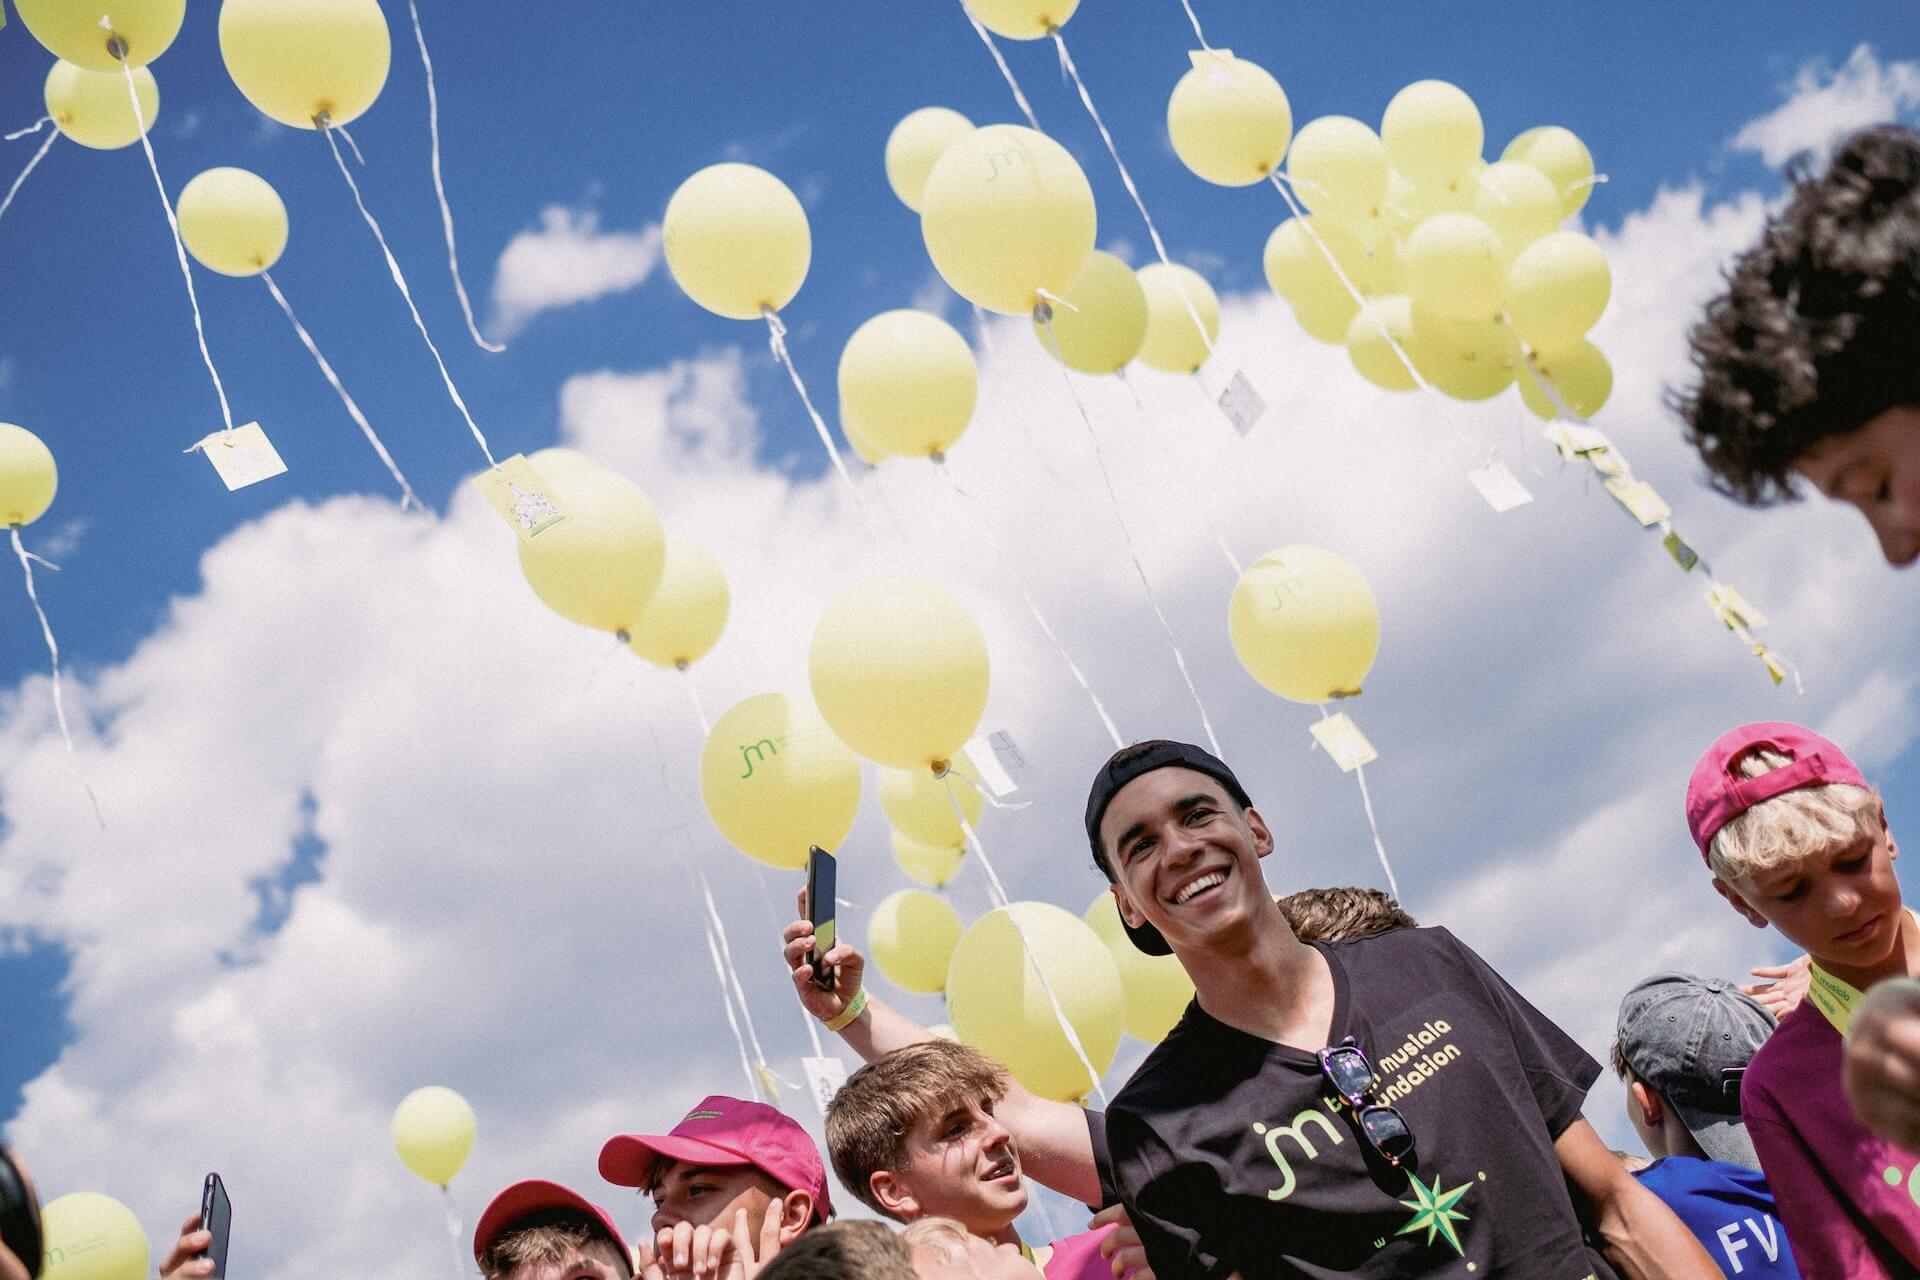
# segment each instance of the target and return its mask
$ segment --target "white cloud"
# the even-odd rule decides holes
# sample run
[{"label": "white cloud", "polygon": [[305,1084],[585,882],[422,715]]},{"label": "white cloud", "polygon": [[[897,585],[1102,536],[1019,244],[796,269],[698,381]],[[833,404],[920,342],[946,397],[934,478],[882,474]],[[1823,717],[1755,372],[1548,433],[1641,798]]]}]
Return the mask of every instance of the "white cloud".
[{"label": "white cloud", "polygon": [[493,288],[494,327],[510,338],[542,311],[582,303],[633,288],[645,282],[659,262],[662,241],[658,224],[633,231],[601,231],[597,211],[554,205],[542,210],[540,228],[520,231],[508,244],[497,264]]},{"label": "white cloud", "polygon": [[1861,44],[1837,70],[1822,58],[1802,67],[1787,90],[1787,100],[1775,110],[1746,124],[1730,143],[1737,150],[1756,151],[1769,166],[1779,166],[1799,151],[1826,152],[1845,134],[1874,123],[1895,119],[1920,106],[1920,61],[1881,62],[1869,45]]}]

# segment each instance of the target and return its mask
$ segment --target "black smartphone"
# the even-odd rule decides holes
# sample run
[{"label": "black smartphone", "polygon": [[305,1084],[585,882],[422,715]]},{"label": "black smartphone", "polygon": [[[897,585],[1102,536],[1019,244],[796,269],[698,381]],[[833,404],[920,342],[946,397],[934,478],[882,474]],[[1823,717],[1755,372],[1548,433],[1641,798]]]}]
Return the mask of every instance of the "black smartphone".
[{"label": "black smartphone", "polygon": [[0,1243],[25,1266],[29,1277],[39,1277],[44,1259],[44,1246],[39,1208],[33,1188],[4,1147],[0,1147]]},{"label": "black smartphone", "polygon": [[212,1236],[209,1247],[197,1256],[211,1260],[213,1264],[210,1276],[217,1280],[226,1276],[231,1218],[231,1206],[222,1178],[215,1172],[207,1175],[204,1185],[201,1212],[202,1227]]},{"label": "black smartphone", "polygon": [[817,948],[806,957],[813,968],[813,983],[825,990],[832,991],[835,980],[834,968],[822,963],[821,957],[834,946],[837,935],[835,918],[836,884],[836,861],[833,855],[814,845],[809,851],[806,892],[808,917],[813,926]]}]

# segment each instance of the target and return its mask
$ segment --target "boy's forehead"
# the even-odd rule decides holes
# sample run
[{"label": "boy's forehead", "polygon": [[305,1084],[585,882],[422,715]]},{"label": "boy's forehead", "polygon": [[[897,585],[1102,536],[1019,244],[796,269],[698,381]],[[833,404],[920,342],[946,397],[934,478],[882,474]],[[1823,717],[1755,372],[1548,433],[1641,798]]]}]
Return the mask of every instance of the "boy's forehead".
[{"label": "boy's forehead", "polygon": [[1114,794],[1101,819],[1102,840],[1111,843],[1132,824],[1191,795],[1203,794],[1224,803],[1227,798],[1224,786],[1210,775],[1181,765],[1170,765],[1145,773],[1129,781]]}]

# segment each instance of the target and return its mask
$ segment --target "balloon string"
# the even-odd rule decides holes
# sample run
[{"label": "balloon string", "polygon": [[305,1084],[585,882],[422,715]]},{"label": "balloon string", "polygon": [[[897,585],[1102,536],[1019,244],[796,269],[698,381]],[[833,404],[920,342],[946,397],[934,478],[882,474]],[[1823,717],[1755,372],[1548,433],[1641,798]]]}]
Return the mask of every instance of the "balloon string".
[{"label": "balloon string", "polygon": [[1210,356],[1215,349],[1213,340],[1185,288],[1179,273],[1172,271],[1172,264],[1161,236],[1147,209],[1130,172],[1122,160],[1112,137],[1097,109],[1071,57],[1063,37],[1057,27],[1049,31],[1057,50],[1062,70],[1072,81],[1087,112],[1095,124],[1128,192],[1145,224],[1152,244],[1161,263],[1169,269],[1169,277]]},{"label": "balloon string", "polygon": [[991,354],[995,351],[995,345],[991,335],[986,311],[977,304],[971,304],[975,322],[976,331],[982,349]]},{"label": "balloon string", "polygon": [[[751,860],[754,872],[756,889],[770,927],[770,936],[776,936],[782,933],[783,929],[766,882],[764,865],[757,860]],[[826,1056],[815,1020],[796,1000],[794,1005],[806,1030],[812,1050],[812,1056],[818,1058]]]},{"label": "balloon string", "polygon": [[209,351],[191,272],[172,203],[168,198],[148,135],[149,122],[145,118],[130,65],[121,56],[120,63],[139,133],[139,139],[165,213],[192,311],[199,349],[211,378],[220,406],[225,430],[231,432],[234,428],[232,415],[222,382]]},{"label": "balloon string", "polygon": [[[19,525],[12,525],[9,530],[13,549],[22,567],[28,597],[38,619],[49,655],[55,716],[70,762],[74,762],[75,751],[65,710],[58,644],[46,613],[39,599],[32,566],[35,561],[52,570],[58,570],[58,566],[42,557],[26,550],[21,538]],[[78,765],[74,763],[75,771],[101,829],[106,829],[106,823],[97,798],[90,785],[78,773]]]},{"label": "balloon string", "polygon": [[[0,216],[3,216],[27,178],[45,156],[60,135],[57,130],[50,133],[10,186],[4,198],[0,200]],[[17,135],[8,135],[10,140]]]},{"label": "balloon string", "polygon": [[689,700],[701,729],[703,738],[711,735],[711,725],[700,696],[696,682],[690,672],[682,672],[683,684],[687,691]]},{"label": "balloon string", "polygon": [[496,353],[505,352],[505,345],[486,340],[478,330],[472,306],[461,276],[457,256],[454,223],[443,182],[440,154],[441,149],[436,88],[433,70],[416,4],[409,0],[410,15],[425,75],[429,108],[430,147],[430,166],[448,251],[449,269],[466,324],[475,343],[484,350]]},{"label": "balloon string", "polygon": [[1212,48],[1208,43],[1202,30],[1200,22],[1190,0],[1181,0],[1197,40],[1204,51],[1213,52]]},{"label": "balloon string", "polygon": [[1242,564],[1229,545],[1218,525],[1207,512],[1208,505],[1199,498],[1193,482],[1175,458],[1151,418],[1138,390],[1123,367],[1115,371],[1115,375],[1130,392],[1141,424],[1185,494],[1189,508],[1201,513],[1214,540],[1237,580],[1244,572]]},{"label": "balloon string", "polygon": [[[1075,681],[1087,696],[1103,726],[1117,749],[1126,745],[1113,720],[1084,673],[1069,651],[1053,630],[1023,582],[1009,570],[990,529],[985,529],[987,545],[992,546],[1000,564],[1001,576],[1015,584],[1031,616],[1042,633],[1053,646]],[[959,496],[971,504],[978,502],[958,484],[943,462],[936,467]]]},{"label": "balloon string", "polygon": [[1094,1066],[1075,1028],[1068,1017],[1016,913],[1010,909],[1011,901],[973,825],[967,818],[952,787],[952,770],[948,769],[941,774],[953,814],[963,830],[968,846],[977,857],[987,876],[992,897],[996,907],[1007,908],[1007,916],[1019,937],[1027,962],[1039,979],[1052,1011],[1070,1046],[1086,1072],[1092,1089],[1104,1108],[1109,1103],[1101,1084],[1102,1073]]},{"label": "balloon string", "polygon": [[840,478],[845,485],[869,533],[877,543],[882,541],[836,445],[792,360],[785,342],[786,328],[772,307],[762,307],[762,315],[768,327],[770,347],[776,359],[786,370]]},{"label": "balloon string", "polygon": [[1032,807],[1032,801],[1008,802],[1002,801],[990,791],[957,770],[949,770],[951,776],[970,789],[987,805],[999,811],[1011,812],[1024,810]]},{"label": "balloon string", "polygon": [[48,115],[42,117],[32,125],[4,134],[4,141],[12,141],[39,132],[53,122],[52,117]]},{"label": "balloon string", "polygon": [[450,397],[491,466],[498,466],[486,438],[472,416],[441,356],[416,306],[399,264],[391,250],[377,221],[366,205],[335,139],[338,127],[324,123],[320,129],[340,170],[348,185],[357,208],[379,244],[391,277],[404,300],[417,329],[432,355]]},{"label": "balloon string", "polygon": [[454,1271],[457,1280],[463,1280],[470,1275],[468,1260],[463,1247],[463,1226],[457,1209],[453,1201],[449,1188],[444,1183],[441,1187],[445,1221],[453,1253]]},{"label": "balloon string", "polygon": [[1036,316],[1041,320],[1070,397],[1075,405],[1092,445],[1097,467],[1134,568],[1142,584],[1149,604],[1167,638],[1178,668],[1197,709],[1208,741],[1216,756],[1223,755],[1209,715],[1191,675],[1176,637],[1157,599],[1118,500],[1099,439],[1085,406],[1078,395],[1063,359],[1051,321],[1051,308],[1043,301],[1036,309]]},{"label": "balloon string", "polygon": [[717,980],[720,986],[726,1017],[739,1051],[742,1069],[748,1085],[748,1095],[757,1100],[762,1097],[761,1081],[753,1067],[734,1007],[732,995],[728,989],[723,967],[710,921],[703,919],[705,938]]},{"label": "balloon string", "polygon": [[357,164],[364,169],[365,165],[364,156],[358,147],[357,143],[344,125],[332,126],[345,142],[354,155]]},{"label": "balloon string", "polygon": [[[1389,890],[1396,901],[1401,900],[1396,879],[1388,858],[1378,827],[1364,773],[1364,766],[1356,765],[1353,771],[1357,779],[1364,810],[1376,852],[1388,882]],[[1331,719],[1325,704],[1321,703],[1318,707],[1323,723]]]},{"label": "balloon string", "polygon": [[[702,869],[695,862],[695,871],[703,897],[706,912],[717,940],[727,980],[738,1003],[760,1079],[764,1082],[779,1079],[772,1071],[757,1035],[746,994],[737,972],[723,918],[718,910],[708,881]],[[777,1091],[769,1090],[773,1094],[768,1101],[778,1104]]]},{"label": "balloon string", "polygon": [[289,303],[268,272],[262,271],[261,277],[273,298],[291,323],[299,339],[316,361],[324,377],[336,392],[348,412],[402,491],[402,510],[422,504],[390,454],[309,333],[296,316]]},{"label": "balloon string", "polygon": [[980,39],[986,46],[1029,125],[1035,132],[1042,132],[1033,111],[1012,72],[990,34],[964,1],[960,0],[961,6],[969,22]]}]

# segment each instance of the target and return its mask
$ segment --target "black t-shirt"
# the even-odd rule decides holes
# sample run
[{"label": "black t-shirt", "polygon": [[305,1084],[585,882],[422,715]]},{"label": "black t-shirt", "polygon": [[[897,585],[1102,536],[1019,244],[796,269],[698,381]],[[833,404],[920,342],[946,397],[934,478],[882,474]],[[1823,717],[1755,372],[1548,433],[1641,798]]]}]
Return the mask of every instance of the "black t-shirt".
[{"label": "black t-shirt", "polygon": [[1576,1119],[1599,1069],[1596,1062],[1445,929],[1401,930],[1354,942],[1321,944],[1336,990],[1330,1042],[1353,1036],[1376,1069],[1375,1100],[1398,1108],[1416,1139],[1415,1157],[1397,1170],[1373,1153],[1352,1115],[1327,1086],[1316,1055],[1244,1033],[1210,1017],[1195,1004],[1114,1099],[1106,1124],[1116,1181],[1160,1280],[1286,1277],[1450,1276],[1483,1280],[1579,1280],[1596,1274],[1552,1143]]}]

